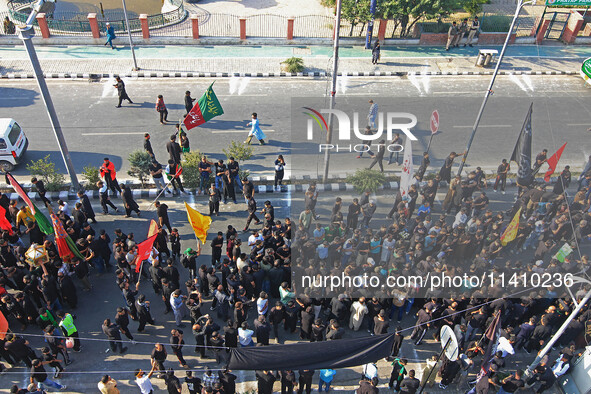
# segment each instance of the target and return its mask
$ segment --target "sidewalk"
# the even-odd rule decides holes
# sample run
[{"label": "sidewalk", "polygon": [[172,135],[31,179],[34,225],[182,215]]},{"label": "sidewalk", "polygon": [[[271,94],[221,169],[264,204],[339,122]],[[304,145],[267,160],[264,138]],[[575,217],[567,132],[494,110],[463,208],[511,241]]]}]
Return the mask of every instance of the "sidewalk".
[{"label": "sidewalk", "polygon": [[[135,49],[140,72],[132,72],[131,50],[127,47],[120,47],[116,51],[100,46],[37,46],[37,53],[46,76],[54,78],[99,78],[113,74],[142,77],[180,77],[275,76],[290,76],[281,72],[281,62],[292,56],[302,57],[306,68],[303,74],[293,76],[325,76],[332,64],[332,48],[325,46],[168,46],[140,46]],[[457,48],[447,52],[441,47],[383,47],[380,65],[371,65],[371,52],[360,46],[343,46],[340,51],[339,75],[380,76],[419,74],[444,75],[482,75],[491,74],[493,69],[474,66],[479,47]],[[591,56],[591,46],[553,46],[515,45],[508,48],[501,69],[501,74],[519,73],[536,74],[575,74],[579,72],[583,59]],[[33,78],[32,70],[23,46],[0,46],[0,78]],[[496,46],[486,46],[486,49],[502,49]]]}]

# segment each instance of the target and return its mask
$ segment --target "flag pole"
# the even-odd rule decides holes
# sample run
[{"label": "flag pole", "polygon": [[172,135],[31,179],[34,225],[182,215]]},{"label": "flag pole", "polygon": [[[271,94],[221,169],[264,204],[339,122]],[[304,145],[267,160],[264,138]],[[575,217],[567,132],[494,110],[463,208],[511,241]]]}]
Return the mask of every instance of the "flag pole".
[{"label": "flag pole", "polygon": [[486,105],[489,98],[493,93],[493,87],[505,53],[507,47],[511,38],[516,21],[523,6],[535,3],[535,0],[526,1],[518,0],[516,9],[508,32],[505,41],[498,58],[496,66],[479,111],[476,118],[471,134],[468,141],[467,146],[458,170],[457,175],[461,175],[464,166],[473,141],[480,122]]}]

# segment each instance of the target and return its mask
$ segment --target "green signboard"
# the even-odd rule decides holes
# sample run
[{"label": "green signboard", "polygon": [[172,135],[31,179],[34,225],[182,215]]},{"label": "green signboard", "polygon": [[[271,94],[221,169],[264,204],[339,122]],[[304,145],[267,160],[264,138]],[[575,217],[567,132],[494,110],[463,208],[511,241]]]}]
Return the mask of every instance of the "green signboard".
[{"label": "green signboard", "polygon": [[581,6],[585,7],[587,6],[591,6],[591,0],[546,0],[546,5],[549,6]]},{"label": "green signboard", "polygon": [[587,83],[591,83],[591,58],[587,58],[582,64],[582,65],[580,73],[582,77]]}]

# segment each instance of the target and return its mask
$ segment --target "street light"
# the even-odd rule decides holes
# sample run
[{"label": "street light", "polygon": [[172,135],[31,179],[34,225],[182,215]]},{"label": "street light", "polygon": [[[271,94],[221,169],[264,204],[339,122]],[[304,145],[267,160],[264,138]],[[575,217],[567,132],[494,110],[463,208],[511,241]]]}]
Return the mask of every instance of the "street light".
[{"label": "street light", "polygon": [[34,5],[30,14],[24,24],[17,26],[19,37],[23,42],[30,61],[32,65],[36,80],[49,117],[50,123],[58,143],[59,148],[70,179],[72,189],[76,191],[79,189],[79,185],[74,167],[67,146],[58,117],[47,86],[32,40],[35,33],[33,25],[37,15],[45,3],[52,3],[56,0],[38,0]]},{"label": "street light", "polygon": [[129,24],[126,6],[126,1],[122,0],[122,3],[124,12],[124,16],[126,24],[126,27],[130,44],[134,65],[133,71],[138,71],[139,69],[136,58],[132,38],[131,32]]},{"label": "street light", "polygon": [[[330,105],[330,111],[334,108],[335,104],[336,86],[337,82],[338,64],[339,42],[342,0],[337,0],[336,9],[336,19],[335,24],[334,39],[332,79]],[[325,150],[324,162],[323,183],[327,184],[328,180],[330,154],[330,148]],[[329,113],[328,126],[326,140],[326,144],[331,144],[332,136],[333,121],[334,117],[332,111]]]},{"label": "street light", "polygon": [[457,175],[461,175],[463,168],[478,127],[489,97],[492,93],[493,86],[507,47],[517,19],[523,6],[535,4],[536,0],[530,0],[525,2],[522,0],[518,0],[518,1],[514,16],[508,32],[498,60],[489,85],[485,94],[481,107],[474,124],[473,129],[467,144],[466,150],[459,167]]}]

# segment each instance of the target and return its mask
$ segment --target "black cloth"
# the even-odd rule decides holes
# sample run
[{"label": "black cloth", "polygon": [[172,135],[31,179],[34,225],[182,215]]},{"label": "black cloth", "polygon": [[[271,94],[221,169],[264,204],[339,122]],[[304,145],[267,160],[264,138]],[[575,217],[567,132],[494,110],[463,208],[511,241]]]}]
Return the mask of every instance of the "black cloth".
[{"label": "black cloth", "polygon": [[[336,369],[365,364],[390,355],[394,339],[394,334],[339,340],[339,347],[330,342],[303,343],[257,347],[250,347],[230,349],[230,356],[228,368],[232,370],[272,370],[305,369]],[[290,357],[284,357],[287,353]]]}]

